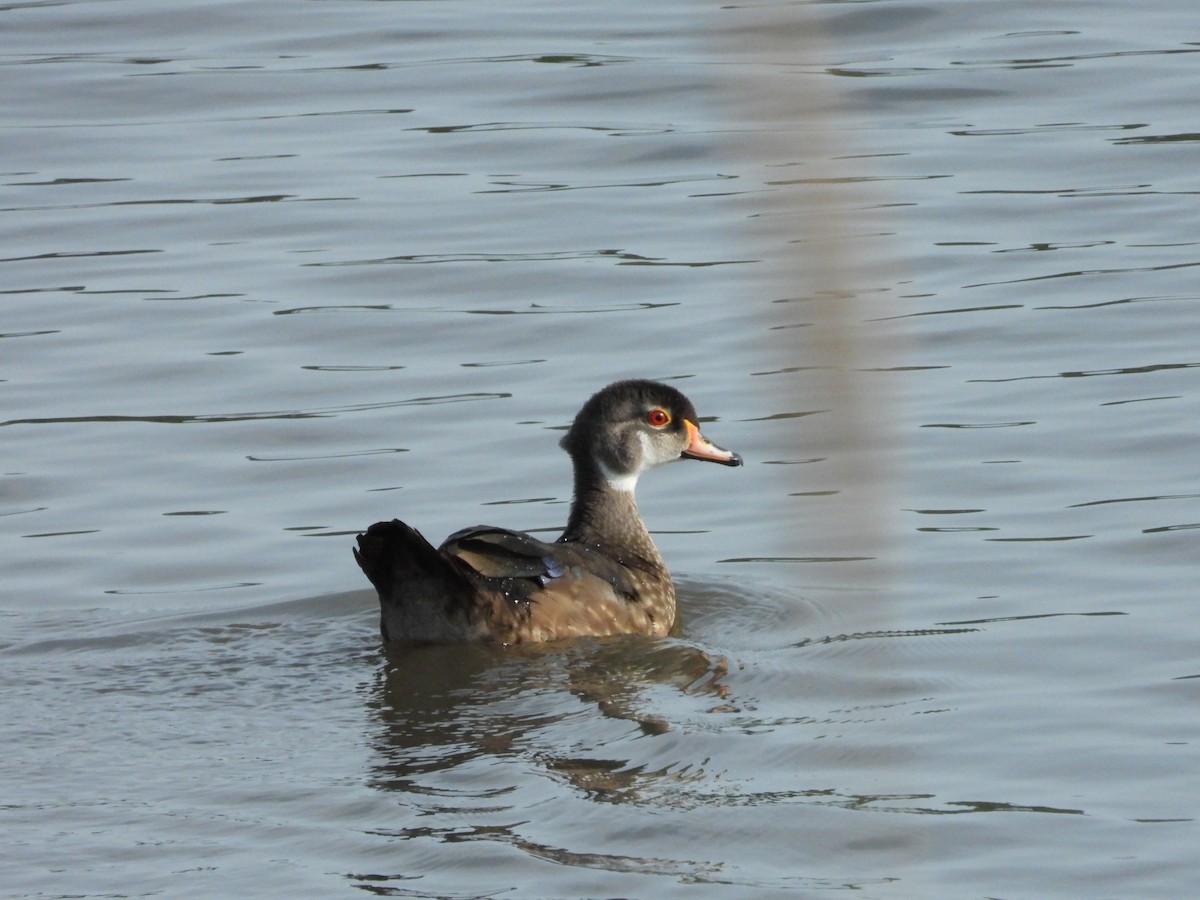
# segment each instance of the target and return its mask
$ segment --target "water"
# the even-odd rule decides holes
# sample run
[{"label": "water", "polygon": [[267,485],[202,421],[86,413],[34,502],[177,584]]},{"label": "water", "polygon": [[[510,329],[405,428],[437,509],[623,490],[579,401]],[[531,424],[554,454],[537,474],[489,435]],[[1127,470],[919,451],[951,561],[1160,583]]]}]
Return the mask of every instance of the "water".
[{"label": "water", "polygon": [[[189,896],[622,897],[721,896],[1181,896],[1197,881],[1195,575],[1200,524],[1194,118],[1198,57],[1187,9],[1159,0],[1130,11],[1113,3],[540,4],[332,2],[229,4],[124,1],[3,4],[4,140],[0,148],[0,490],[3,896]],[[586,396],[613,378],[669,378],[695,400],[710,438],[745,455],[745,469],[673,465],[642,480],[639,505],[679,582],[684,622],[673,640],[622,639],[537,648],[430,648],[389,657],[378,646],[376,601],[348,553],[355,532],[398,514],[434,538],[478,521],[552,534],[564,523],[571,479],[556,438]]]}]

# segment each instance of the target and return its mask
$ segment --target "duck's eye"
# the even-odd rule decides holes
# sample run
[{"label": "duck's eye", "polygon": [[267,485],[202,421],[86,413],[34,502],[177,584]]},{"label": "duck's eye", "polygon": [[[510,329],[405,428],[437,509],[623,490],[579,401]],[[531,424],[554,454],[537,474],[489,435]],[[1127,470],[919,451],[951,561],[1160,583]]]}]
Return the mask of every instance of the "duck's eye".
[{"label": "duck's eye", "polygon": [[654,408],[647,413],[646,420],[650,425],[656,428],[662,428],[670,424],[672,420],[671,415],[665,409],[659,408]]}]

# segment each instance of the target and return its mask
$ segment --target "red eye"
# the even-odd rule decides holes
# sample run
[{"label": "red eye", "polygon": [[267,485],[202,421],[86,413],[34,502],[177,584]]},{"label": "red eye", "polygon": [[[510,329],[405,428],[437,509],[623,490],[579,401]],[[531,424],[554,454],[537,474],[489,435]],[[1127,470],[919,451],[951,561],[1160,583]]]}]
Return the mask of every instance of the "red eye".
[{"label": "red eye", "polygon": [[657,428],[662,428],[671,423],[671,415],[665,410],[661,408],[654,408],[647,413],[646,419],[649,424]]}]

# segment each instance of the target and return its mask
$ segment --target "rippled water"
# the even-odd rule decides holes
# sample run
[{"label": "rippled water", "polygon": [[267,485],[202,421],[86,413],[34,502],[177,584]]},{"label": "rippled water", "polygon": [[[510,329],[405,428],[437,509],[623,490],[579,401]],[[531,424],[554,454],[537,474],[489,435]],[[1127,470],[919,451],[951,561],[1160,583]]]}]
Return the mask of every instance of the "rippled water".
[{"label": "rippled water", "polygon": [[[1194,609],[1200,509],[1195,87],[1200,49],[1186,5],[857,2],[727,5],[324,2],[63,2],[1,3],[4,139],[0,147],[0,520],[1,864],[4,896],[65,896],[746,897],[853,891],[860,897],[1182,896],[1196,883],[1198,629]],[[427,648],[389,657],[379,648],[376,600],[349,556],[354,533],[398,514],[435,539],[477,521],[553,534],[565,519],[570,470],[555,440],[583,399],[606,382],[631,375],[669,379],[693,397],[712,439],[745,455],[745,469],[674,465],[643,480],[639,504],[680,584],[683,625],[670,641],[627,638],[534,648]]]}]

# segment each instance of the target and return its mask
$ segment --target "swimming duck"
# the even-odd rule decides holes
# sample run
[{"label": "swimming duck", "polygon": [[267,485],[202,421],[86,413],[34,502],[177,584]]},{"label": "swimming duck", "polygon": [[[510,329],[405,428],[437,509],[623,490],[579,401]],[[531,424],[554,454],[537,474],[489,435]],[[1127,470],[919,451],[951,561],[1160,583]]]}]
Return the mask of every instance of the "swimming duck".
[{"label": "swimming duck", "polygon": [[694,405],[676,388],[648,380],[626,380],[607,385],[586,402],[559,443],[573,460],[574,495],[565,531],[551,544],[520,532],[482,525],[457,531],[436,550],[417,530],[398,520],[376,523],[358,537],[354,557],[379,594],[382,631],[384,642],[449,642],[483,640],[509,644],[624,633],[667,635],[675,620],[675,592],[671,577],[639,514],[633,492],[639,476],[652,467],[686,457],[740,467],[743,458],[708,441],[699,431]]}]

